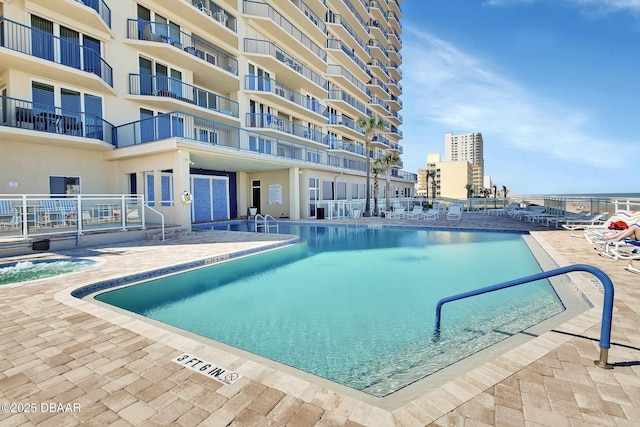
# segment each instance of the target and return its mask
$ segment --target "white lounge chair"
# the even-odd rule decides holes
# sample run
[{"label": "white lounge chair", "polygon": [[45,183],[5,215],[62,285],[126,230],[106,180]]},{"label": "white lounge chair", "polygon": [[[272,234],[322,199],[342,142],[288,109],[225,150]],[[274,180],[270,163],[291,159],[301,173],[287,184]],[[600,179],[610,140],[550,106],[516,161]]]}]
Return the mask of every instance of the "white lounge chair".
[{"label": "white lounge chair", "polygon": [[457,203],[454,203],[449,206],[449,210],[447,213],[447,220],[461,220],[462,212],[462,205]]},{"label": "white lounge chair", "polygon": [[585,216],[581,218],[567,219],[561,226],[566,229],[573,231],[596,225],[596,224],[604,222],[602,219],[605,215],[604,213],[600,212],[595,212]]},{"label": "white lounge chair", "polygon": [[0,228],[17,228],[21,223],[19,212],[19,210],[13,207],[13,202],[10,200],[0,200]]},{"label": "white lounge chair", "polygon": [[439,217],[439,210],[437,209],[429,209],[427,212],[423,213],[423,218],[427,220],[437,220]]},{"label": "white lounge chair", "polygon": [[411,219],[418,219],[422,217],[423,217],[423,209],[421,205],[415,205],[412,211],[406,213],[406,218]]},{"label": "white lounge chair", "polygon": [[406,218],[406,212],[404,207],[402,206],[398,206],[393,209],[395,210],[386,213],[386,217],[392,219]]},{"label": "white lounge chair", "polygon": [[603,242],[599,242],[596,248],[601,256],[617,260],[640,260],[640,242],[634,240],[627,239],[616,242],[605,241]]}]

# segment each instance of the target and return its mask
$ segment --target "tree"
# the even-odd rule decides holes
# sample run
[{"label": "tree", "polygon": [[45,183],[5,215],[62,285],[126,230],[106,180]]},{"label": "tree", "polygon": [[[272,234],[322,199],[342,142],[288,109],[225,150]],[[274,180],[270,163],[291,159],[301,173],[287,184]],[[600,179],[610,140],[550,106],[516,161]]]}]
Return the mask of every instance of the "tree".
[{"label": "tree", "polygon": [[503,196],[505,200],[507,197],[508,191],[507,187],[503,185],[502,188]]},{"label": "tree", "polygon": [[466,184],[465,186],[467,194],[467,198],[471,198],[470,197],[472,191],[473,185],[471,184]]},{"label": "tree", "polygon": [[384,172],[384,167],[380,163],[378,158],[374,162],[372,169],[372,173],[374,177],[374,187],[373,191],[374,199],[374,215],[377,215],[378,211],[378,199],[379,191],[378,176]]},{"label": "tree", "polygon": [[384,172],[386,182],[385,191],[385,206],[387,211],[390,210],[390,186],[391,172],[392,166],[398,164],[400,160],[398,153],[387,151],[385,155],[381,158],[377,158],[374,163],[374,168],[377,165],[382,168],[383,174]]},{"label": "tree", "polygon": [[[429,182],[429,178],[431,178],[432,182],[432,184],[435,188],[435,180],[436,172],[433,170],[427,170],[426,173],[426,188],[427,192],[426,197],[428,203],[429,197],[429,189],[428,191],[429,185],[428,187]],[[435,191],[431,193],[433,193],[433,197],[435,198]]]},{"label": "tree", "polygon": [[369,157],[371,143],[376,133],[383,131],[386,126],[386,122],[383,118],[376,116],[367,117],[365,116],[360,116],[356,123],[359,128],[364,131],[365,143],[365,152],[367,157],[366,164],[366,191],[365,189],[366,201],[364,216],[371,216],[370,197],[371,199],[370,189],[371,161]]},{"label": "tree", "polygon": [[494,198],[497,198],[497,186],[495,185],[493,185],[493,188]]}]

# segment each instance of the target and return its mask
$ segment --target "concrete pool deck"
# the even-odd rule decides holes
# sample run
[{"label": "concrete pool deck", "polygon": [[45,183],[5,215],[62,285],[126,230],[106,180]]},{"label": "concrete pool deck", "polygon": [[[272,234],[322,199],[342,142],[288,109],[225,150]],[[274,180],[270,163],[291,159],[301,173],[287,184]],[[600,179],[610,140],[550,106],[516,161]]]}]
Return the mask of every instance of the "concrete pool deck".
[{"label": "concrete pool deck", "polygon": [[[571,273],[577,287],[596,307],[431,391],[427,391],[389,409],[375,403],[375,399],[358,399],[339,387],[327,386],[212,345],[193,336],[138,319],[71,296],[70,291],[86,285],[197,260],[220,257],[278,243],[287,236],[207,231],[175,236],[166,241],[142,241],[30,255],[34,256],[85,256],[99,260],[99,265],[68,275],[20,284],[0,286],[0,425],[26,425],[61,426],[86,425],[110,425],[313,426],[535,425],[556,426],[636,425],[640,417],[640,276],[624,270],[626,262],[600,258],[585,240],[570,237],[570,233],[503,217],[464,213],[461,221],[387,220],[388,224],[438,226],[469,229],[532,230],[532,235],[560,265],[589,264],[604,270],[614,282],[616,295],[609,362],[616,366],[611,371],[598,368],[592,362],[599,357],[600,320],[602,311],[602,290],[588,273]],[[171,361],[185,352],[240,373],[240,379],[228,386]],[[384,223],[383,218],[359,219],[357,224]]]}]

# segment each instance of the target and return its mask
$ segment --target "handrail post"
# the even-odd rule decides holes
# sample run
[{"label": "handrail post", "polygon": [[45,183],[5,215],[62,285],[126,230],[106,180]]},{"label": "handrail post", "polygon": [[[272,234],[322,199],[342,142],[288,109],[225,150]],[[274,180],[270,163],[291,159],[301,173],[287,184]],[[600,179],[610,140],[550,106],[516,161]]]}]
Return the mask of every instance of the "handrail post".
[{"label": "handrail post", "polygon": [[599,342],[600,350],[600,359],[593,361],[596,366],[606,369],[612,369],[614,366],[608,363],[608,351],[610,347],[614,294],[614,288],[611,279],[601,270],[593,266],[582,264],[575,265],[563,267],[545,272],[498,284],[455,295],[441,299],[436,305],[436,316],[434,334],[436,337],[440,335],[440,328],[441,312],[442,306],[446,303],[511,287],[555,276],[577,271],[582,271],[590,273],[596,277],[602,284],[604,289],[604,297],[600,338]]}]

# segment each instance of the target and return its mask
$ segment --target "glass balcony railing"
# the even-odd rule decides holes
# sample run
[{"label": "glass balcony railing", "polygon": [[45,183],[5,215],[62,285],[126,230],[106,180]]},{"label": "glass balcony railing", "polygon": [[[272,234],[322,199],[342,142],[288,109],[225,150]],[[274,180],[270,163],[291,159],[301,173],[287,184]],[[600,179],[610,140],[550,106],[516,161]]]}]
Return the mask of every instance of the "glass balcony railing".
[{"label": "glass balcony railing", "polygon": [[177,79],[164,76],[144,76],[137,74],[129,74],[129,93],[133,95],[140,95],[166,97],[182,101],[208,109],[235,117],[239,117],[239,106],[237,102],[201,88],[187,84]]},{"label": "glass balcony railing", "polygon": [[348,104],[360,112],[367,117],[371,115],[369,110],[366,105],[356,99],[356,98],[344,91],[335,89],[333,90],[329,90],[327,95],[327,99],[334,100],[340,100]]},{"label": "glass balcony railing", "polygon": [[271,114],[246,113],[246,127],[251,128],[267,128],[276,130],[300,137],[318,143],[327,145],[327,135],[319,131],[289,120],[281,118]]},{"label": "glass balcony railing", "polygon": [[0,96],[0,125],[16,128],[26,129],[57,134],[97,139],[113,145],[112,131],[113,125],[94,114],[66,109],[50,105],[35,103],[23,100],[2,96]]},{"label": "glass balcony railing", "polygon": [[200,10],[200,11],[214,19],[229,29],[236,33],[237,33],[237,18],[226,10],[211,0],[184,0],[189,3]]},{"label": "glass balcony railing", "polygon": [[366,162],[328,152],[328,146],[322,147],[312,147],[290,140],[269,135],[253,130],[244,129],[193,115],[179,112],[172,112],[146,119],[122,125],[114,128],[114,136],[115,144],[118,148],[156,141],[168,138],[180,138],[189,139],[207,145],[222,147],[226,149],[236,150],[240,153],[255,153],[269,157],[286,159],[306,162],[318,165],[326,165],[359,171],[364,171],[366,167]]},{"label": "glass balcony railing", "polygon": [[313,42],[307,35],[293,24],[286,18],[278,12],[269,4],[262,2],[244,0],[243,3],[244,9],[244,13],[248,15],[268,18],[299,42],[320,59],[326,62],[327,54],[322,47]]},{"label": "glass balcony railing", "polygon": [[147,21],[139,19],[128,19],[127,38],[132,39],[166,43],[185,52],[208,62],[213,66],[224,70],[238,76],[238,61],[233,57],[221,51],[212,45],[198,38],[183,32],[173,25],[169,24]]},{"label": "glass balcony railing", "polygon": [[75,0],[87,6],[96,11],[101,18],[107,25],[111,29],[111,10],[106,4],[104,0]]},{"label": "glass balcony railing", "polygon": [[[360,37],[358,35],[348,23],[341,15],[328,12],[325,19],[327,23],[334,24],[338,24],[342,26],[366,52],[369,53],[369,49],[366,42]],[[363,23],[363,27],[367,25]]]},{"label": "glass balcony railing", "polygon": [[360,68],[367,74],[370,75],[370,72],[366,64],[358,58],[350,48],[344,43],[341,40],[329,38],[326,43],[327,49],[341,50]]},{"label": "glass balcony railing", "polygon": [[269,41],[252,39],[244,39],[244,51],[248,53],[253,53],[267,55],[274,57],[291,69],[307,78],[309,80],[322,88],[326,88],[326,80],[320,75],[299,61],[294,57],[290,55],[285,51]]},{"label": "glass balcony railing", "polygon": [[365,132],[361,128],[357,126],[357,121],[346,116],[336,115],[329,115],[329,120],[328,124],[333,125],[341,125],[349,128],[363,135]]},{"label": "glass balcony railing", "polygon": [[355,154],[365,155],[365,151],[364,147],[359,144],[354,143],[345,141],[335,138],[334,138],[329,141],[329,148],[337,150],[342,150],[351,152]]},{"label": "glass balcony railing", "polygon": [[334,64],[330,64],[327,66],[326,75],[333,75],[342,76],[361,91],[369,96],[369,92],[365,84],[363,83],[351,73],[342,66]]},{"label": "glass balcony railing", "polygon": [[113,74],[112,67],[101,57],[99,52],[70,40],[64,39],[42,30],[34,28],[0,17],[0,27],[2,31],[2,37],[0,37],[0,45],[5,48],[42,59],[97,75],[110,86],[113,86]]},{"label": "glass balcony railing", "polygon": [[317,100],[304,95],[273,79],[262,76],[247,75],[245,78],[245,89],[273,93],[313,112],[324,116],[328,107],[323,105]]}]

